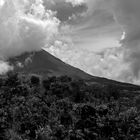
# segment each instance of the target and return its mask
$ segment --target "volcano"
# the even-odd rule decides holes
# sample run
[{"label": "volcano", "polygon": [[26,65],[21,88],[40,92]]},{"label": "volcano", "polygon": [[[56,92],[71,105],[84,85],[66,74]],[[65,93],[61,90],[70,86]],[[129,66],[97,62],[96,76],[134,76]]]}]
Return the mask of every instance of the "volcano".
[{"label": "volcano", "polygon": [[120,82],[104,78],[90,75],[83,71],[79,69],[69,65],[65,63],[59,59],[50,54],[46,51],[44,50],[40,50],[42,51],[34,52],[28,52],[23,54],[19,56],[13,57],[9,59],[9,63],[13,66],[14,66],[14,71],[19,73],[28,74],[37,74],[45,78],[45,77],[56,76],[62,76],[66,75],[73,78],[74,79],[83,79],[87,81],[88,83],[96,85],[96,84],[103,85],[110,85],[120,88],[118,89],[136,90],[140,90],[140,86],[127,83]]},{"label": "volcano", "polygon": [[14,71],[19,72],[33,74],[37,74],[45,76],[59,76],[66,75],[75,78],[90,79],[92,76],[86,73],[79,69],[69,65],[65,63],[59,59],[53,56],[46,51],[44,50],[40,50],[42,51],[35,52],[25,53],[19,56],[15,57],[9,59],[10,64],[14,66]]}]

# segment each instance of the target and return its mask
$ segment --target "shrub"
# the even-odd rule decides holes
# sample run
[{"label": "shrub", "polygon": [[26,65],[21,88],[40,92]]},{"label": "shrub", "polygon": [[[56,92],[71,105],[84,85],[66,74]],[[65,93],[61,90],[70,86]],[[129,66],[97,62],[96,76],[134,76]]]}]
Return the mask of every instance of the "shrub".
[{"label": "shrub", "polygon": [[31,84],[35,86],[39,86],[40,82],[40,78],[38,76],[32,75],[31,78]]}]

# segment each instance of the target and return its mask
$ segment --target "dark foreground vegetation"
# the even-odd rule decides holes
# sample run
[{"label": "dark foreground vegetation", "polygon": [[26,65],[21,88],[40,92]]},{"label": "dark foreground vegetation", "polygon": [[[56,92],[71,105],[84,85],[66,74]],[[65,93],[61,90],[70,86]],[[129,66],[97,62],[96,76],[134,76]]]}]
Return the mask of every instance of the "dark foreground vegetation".
[{"label": "dark foreground vegetation", "polygon": [[140,118],[139,107],[140,97],[137,92],[131,93],[133,92],[119,90],[119,88],[114,86],[108,85],[90,84],[85,82],[81,80],[73,80],[67,76],[57,77],[59,78],[53,77],[47,78],[43,80],[37,76],[21,75],[10,73],[5,77],[0,79],[0,140],[140,140]]}]

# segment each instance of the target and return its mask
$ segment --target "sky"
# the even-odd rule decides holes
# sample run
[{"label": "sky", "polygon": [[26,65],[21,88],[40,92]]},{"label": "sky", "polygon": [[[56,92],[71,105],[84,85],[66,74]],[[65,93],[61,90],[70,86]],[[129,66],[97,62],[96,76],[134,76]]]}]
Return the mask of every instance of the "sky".
[{"label": "sky", "polygon": [[140,12],[139,8],[140,4],[140,0],[69,0],[0,0],[0,69],[1,67],[0,73],[3,73],[14,68],[8,64],[7,59],[10,57],[16,56],[28,51],[38,51],[43,48],[50,53],[69,64],[79,68],[92,75],[103,77],[125,82],[140,84],[140,67],[139,63],[140,57]]}]

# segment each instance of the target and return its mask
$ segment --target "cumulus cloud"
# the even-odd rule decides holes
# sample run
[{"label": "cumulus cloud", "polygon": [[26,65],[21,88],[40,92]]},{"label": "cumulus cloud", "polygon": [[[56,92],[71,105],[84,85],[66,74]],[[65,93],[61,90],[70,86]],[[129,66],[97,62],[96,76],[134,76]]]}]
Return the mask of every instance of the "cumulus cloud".
[{"label": "cumulus cloud", "polygon": [[0,56],[2,56],[6,58],[13,56],[19,55],[27,51],[38,51],[48,43],[49,43],[54,40],[53,39],[58,33],[58,29],[60,22],[60,21],[55,17],[53,12],[49,10],[46,11],[41,0],[30,1],[24,0],[4,0],[4,2],[0,8]]},{"label": "cumulus cloud", "polygon": [[2,75],[6,73],[11,70],[13,70],[13,67],[8,64],[10,63],[3,61],[0,60],[0,75]]}]

